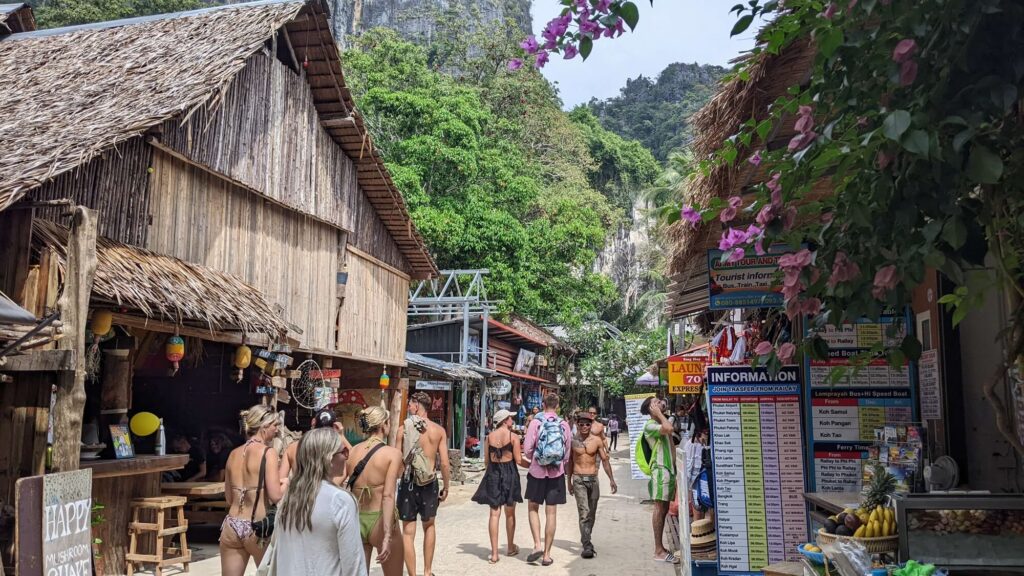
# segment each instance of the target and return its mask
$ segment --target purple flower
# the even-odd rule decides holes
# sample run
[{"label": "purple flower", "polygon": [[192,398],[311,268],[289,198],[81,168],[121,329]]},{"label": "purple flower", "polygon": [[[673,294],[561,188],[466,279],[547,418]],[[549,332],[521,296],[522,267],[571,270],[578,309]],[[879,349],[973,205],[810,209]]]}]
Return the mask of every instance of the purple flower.
[{"label": "purple flower", "polygon": [[916,78],[918,71],[918,66],[915,60],[907,60],[901,64],[899,76],[899,83],[901,87],[907,87],[913,84]]},{"label": "purple flower", "polygon": [[516,71],[522,68],[524,62],[520,59],[516,58],[509,61],[507,66],[510,71]]},{"label": "purple flower", "polygon": [[748,162],[754,166],[760,166],[762,162],[762,158],[759,150],[755,152],[755,153],[748,158]]},{"label": "purple flower", "polygon": [[823,18],[831,20],[834,17],[837,11],[837,6],[834,2],[830,2],[826,7],[826,8],[822,14]]},{"label": "purple flower", "polygon": [[534,54],[538,51],[539,47],[538,43],[536,39],[533,35],[529,35],[520,43],[520,47],[524,50],[529,54]]},{"label": "purple flower", "polygon": [[618,18],[614,26],[604,29],[604,36],[610,38],[621,36],[625,32],[624,27],[624,21],[622,18]]},{"label": "purple flower", "polygon": [[609,12],[611,4],[611,0],[599,0],[595,8],[599,13],[605,13]]},{"label": "purple flower", "polygon": [[768,182],[766,183],[766,187],[772,192],[780,191],[781,189],[780,181],[781,177],[781,172],[774,172],[771,176]]},{"label": "purple flower", "polygon": [[799,116],[794,126],[794,127],[797,132],[804,133],[810,132],[814,125],[813,112],[810,106],[803,105],[799,107],[798,116]]},{"label": "purple flower", "polygon": [[548,62],[549,58],[549,53],[546,51],[541,51],[537,53],[536,58],[535,65],[537,68],[541,68]]},{"label": "purple flower", "polygon": [[917,48],[915,40],[911,39],[903,39],[895,46],[892,56],[892,60],[898,63],[902,63],[911,59]]},{"label": "purple flower", "polygon": [[720,221],[723,223],[727,223],[733,220],[736,216],[738,212],[736,207],[730,206],[721,211],[720,216]]},{"label": "purple flower", "polygon": [[780,345],[777,352],[778,359],[784,364],[789,363],[794,357],[796,350],[796,346],[789,342]]},{"label": "purple flower", "polygon": [[681,217],[695,227],[701,222],[701,217],[700,213],[693,208],[689,206],[684,206],[681,212]]},{"label": "purple flower", "polygon": [[879,300],[884,300],[887,292],[893,289],[897,286],[899,279],[899,275],[895,265],[887,265],[878,270],[873,280],[873,286],[872,293],[875,298]]},{"label": "purple flower", "polygon": [[744,231],[733,228],[730,228],[722,234],[719,245],[719,249],[723,251],[728,251],[739,245],[744,244],[748,239],[748,238]]},{"label": "purple flower", "polygon": [[810,144],[816,139],[817,135],[814,131],[809,131],[807,132],[801,133],[794,136],[789,143],[788,147],[788,151],[791,152],[797,151],[807,147]]},{"label": "purple flower", "polygon": [[754,349],[754,353],[759,356],[765,356],[769,354],[773,351],[772,343],[766,340],[761,340]]},{"label": "purple flower", "polygon": [[581,33],[589,35],[593,38],[601,37],[600,36],[602,29],[600,25],[597,21],[586,19],[581,19],[579,23],[579,29]]},{"label": "purple flower", "polygon": [[736,262],[742,259],[745,255],[745,249],[737,247],[732,250],[727,259],[727,262],[732,263]]},{"label": "purple flower", "polygon": [[564,59],[572,59],[578,54],[578,50],[574,44],[569,43],[564,46],[563,51],[564,55]]}]

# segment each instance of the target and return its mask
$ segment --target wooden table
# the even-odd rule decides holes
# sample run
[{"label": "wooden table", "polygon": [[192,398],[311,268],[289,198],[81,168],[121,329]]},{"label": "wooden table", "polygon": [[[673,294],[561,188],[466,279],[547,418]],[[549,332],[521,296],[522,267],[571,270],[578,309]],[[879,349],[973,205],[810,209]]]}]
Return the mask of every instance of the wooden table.
[{"label": "wooden table", "polygon": [[863,496],[858,492],[842,492],[834,493],[811,492],[803,494],[810,515],[813,523],[823,524],[827,517],[837,514],[847,508],[857,508]]},{"label": "wooden table", "polygon": [[225,482],[219,482],[199,481],[197,482],[166,482],[161,484],[161,493],[167,495],[173,495],[184,496],[190,499],[195,498],[211,498],[225,495]]}]

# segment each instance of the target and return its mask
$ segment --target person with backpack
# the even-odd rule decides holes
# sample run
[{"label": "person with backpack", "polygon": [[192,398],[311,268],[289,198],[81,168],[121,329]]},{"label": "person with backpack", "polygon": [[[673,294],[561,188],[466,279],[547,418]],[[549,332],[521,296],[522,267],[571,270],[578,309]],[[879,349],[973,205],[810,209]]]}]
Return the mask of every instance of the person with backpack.
[{"label": "person with backpack", "polygon": [[651,477],[648,483],[649,498],[654,502],[652,525],[654,533],[655,553],[654,559],[660,562],[675,563],[679,560],[663,546],[664,526],[670,503],[676,499],[675,470],[672,439],[673,426],[665,414],[667,406],[665,400],[655,397],[649,397],[643,402],[640,409],[641,414],[649,416],[638,442],[637,450],[638,466],[643,459]]},{"label": "person with backpack", "polygon": [[[405,561],[408,574],[416,575],[415,539],[417,516],[422,520],[424,535],[423,546],[424,566],[423,575],[431,576],[436,540],[435,520],[439,504],[447,498],[450,480],[450,466],[447,447],[448,441],[445,429],[428,418],[432,399],[426,392],[418,391],[409,396],[408,416],[398,433],[397,445],[401,447],[405,465],[405,470],[398,487],[398,504],[399,516],[403,523],[403,534],[405,546]],[[439,490],[436,473],[438,461],[442,472],[443,487]]]},{"label": "person with backpack", "polygon": [[[556,530],[557,506],[567,503],[565,473],[565,463],[569,460],[571,435],[569,424],[558,416],[559,396],[551,392],[543,399],[544,411],[532,420],[526,434],[523,449],[524,460],[519,464],[529,469],[524,497],[528,502],[529,521],[535,549],[527,558],[528,563],[540,560],[544,567],[554,563],[550,555]],[[545,535],[543,548],[541,547],[539,507],[542,503],[545,507]]]}]

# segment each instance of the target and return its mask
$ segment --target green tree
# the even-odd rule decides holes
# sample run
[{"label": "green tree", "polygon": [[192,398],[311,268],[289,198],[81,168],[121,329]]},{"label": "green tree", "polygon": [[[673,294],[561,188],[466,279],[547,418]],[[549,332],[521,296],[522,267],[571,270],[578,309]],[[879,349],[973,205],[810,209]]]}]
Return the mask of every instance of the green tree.
[{"label": "green tree", "polygon": [[32,3],[38,26],[45,29],[151,15],[191,10],[199,8],[204,4],[198,0],[48,0],[40,3]]}]

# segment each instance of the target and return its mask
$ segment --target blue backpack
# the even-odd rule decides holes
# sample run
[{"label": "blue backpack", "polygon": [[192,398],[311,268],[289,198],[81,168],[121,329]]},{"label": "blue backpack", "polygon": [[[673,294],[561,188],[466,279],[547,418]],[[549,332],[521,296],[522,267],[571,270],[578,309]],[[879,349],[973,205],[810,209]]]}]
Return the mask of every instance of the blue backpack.
[{"label": "blue backpack", "polygon": [[538,438],[534,453],[534,459],[540,464],[544,466],[556,465],[562,462],[566,453],[561,419],[557,417],[549,417],[541,422]]}]

